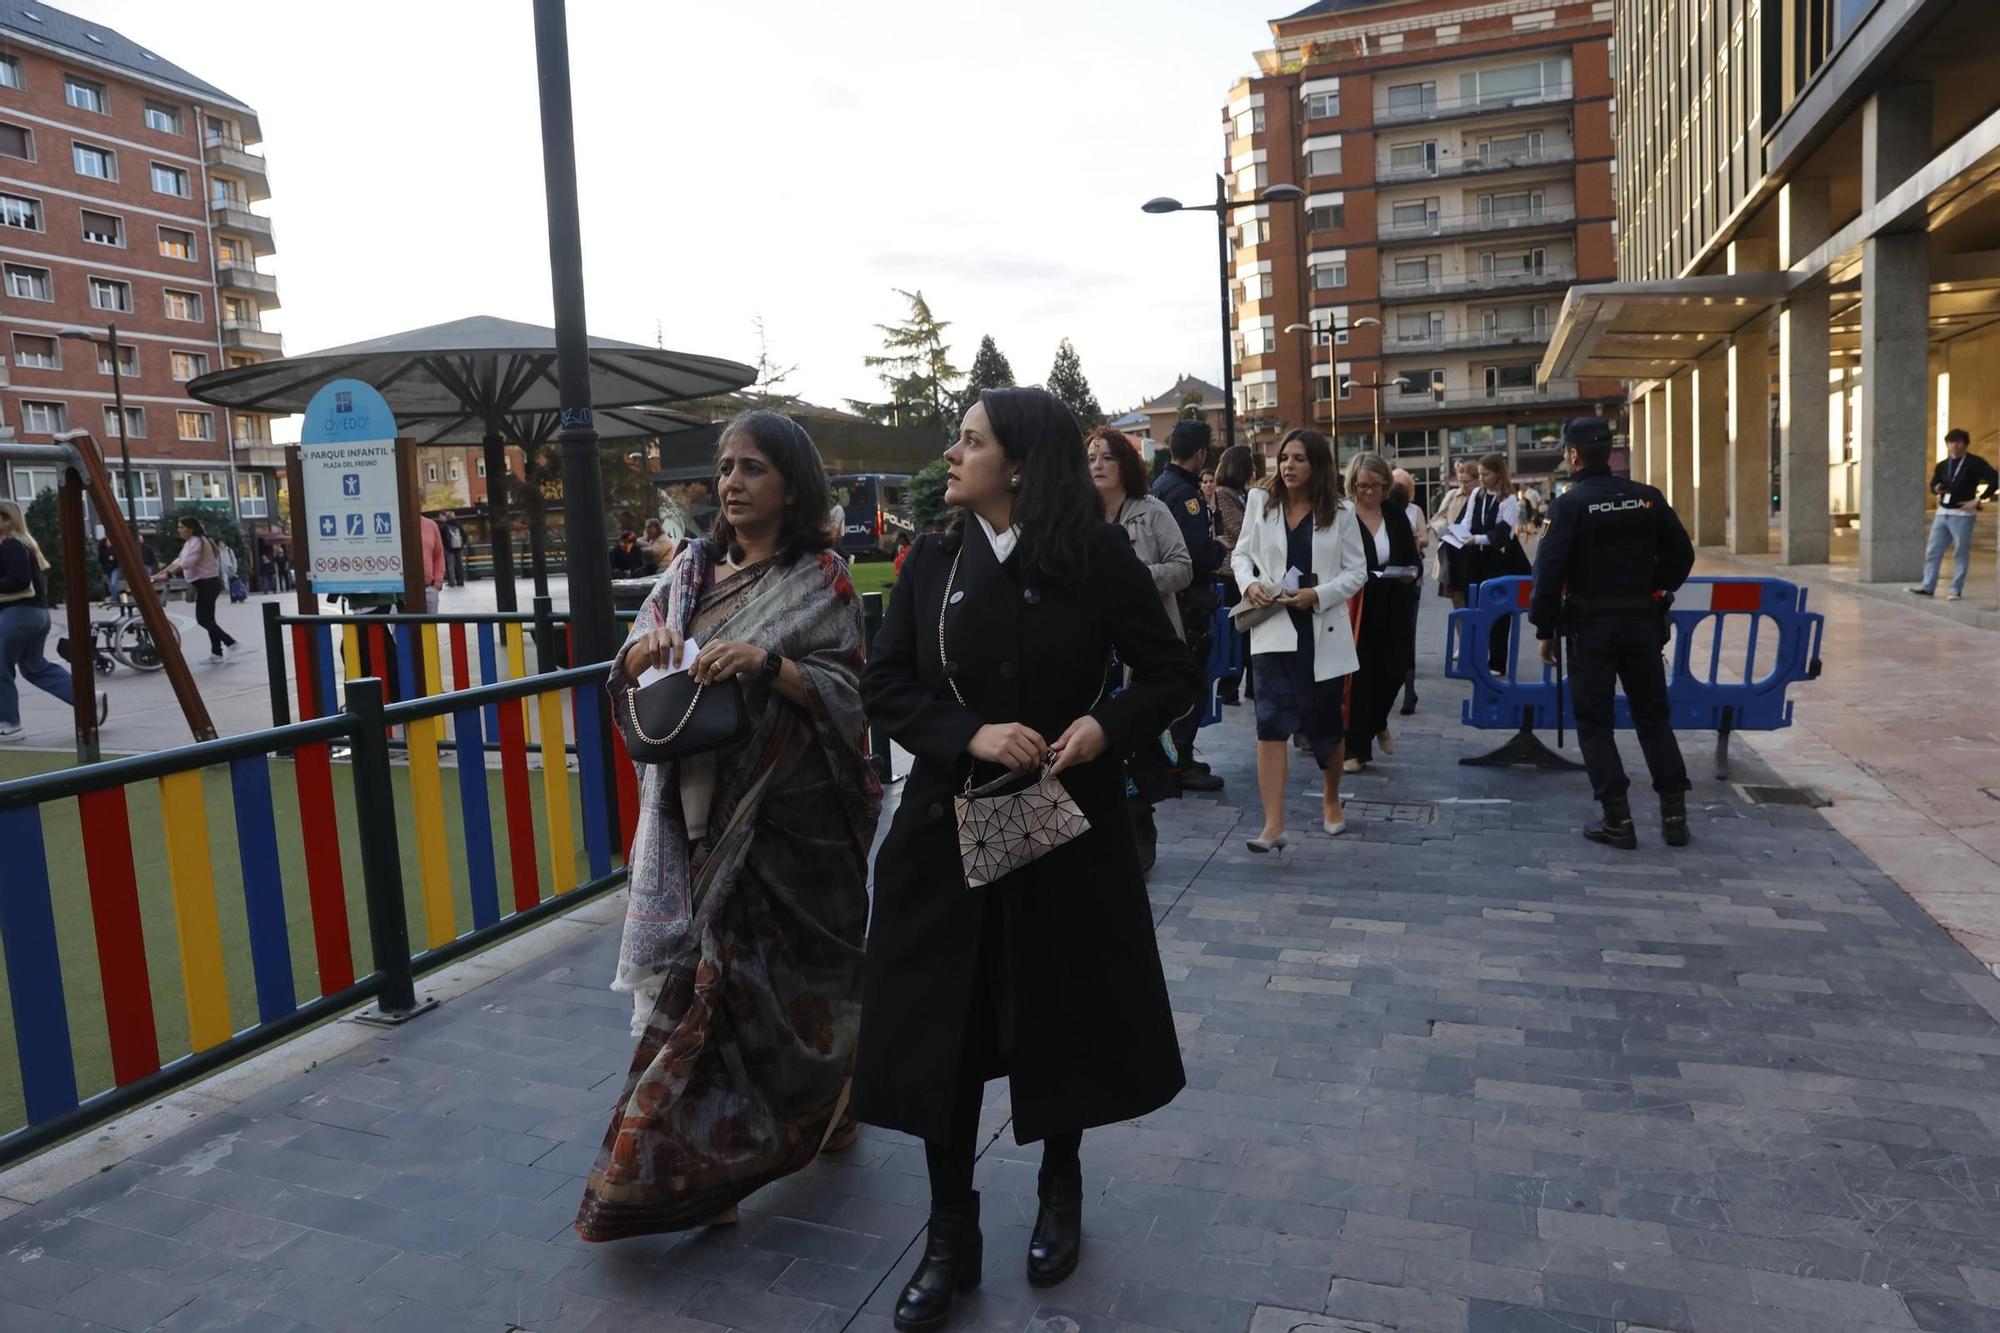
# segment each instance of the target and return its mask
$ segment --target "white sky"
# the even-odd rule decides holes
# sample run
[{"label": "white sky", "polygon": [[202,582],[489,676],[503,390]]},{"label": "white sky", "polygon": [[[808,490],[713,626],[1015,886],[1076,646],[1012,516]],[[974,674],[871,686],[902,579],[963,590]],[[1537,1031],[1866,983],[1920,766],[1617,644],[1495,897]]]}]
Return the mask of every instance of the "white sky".
[{"label": "white sky", "polygon": [[[775,361],[799,366],[788,387],[826,405],[880,393],[860,358],[880,346],[873,324],[903,317],[895,287],[922,290],[949,330],[961,369],[990,331],[1024,383],[1045,378],[1060,337],[1072,337],[1097,397],[1112,412],[1166,390],[1180,371],[1220,378],[1215,242],[1211,214],[1147,216],[1137,206],[1155,194],[1208,199],[1223,148],[1220,104],[1268,38],[1267,18],[1299,9],[1305,0],[1155,0],[808,3],[569,0],[589,325],[596,334],[652,344],[657,324],[666,347],[756,361],[755,315],[763,316]],[[479,313],[552,324],[531,14],[527,0],[261,0],[223,23],[156,0],[63,0],[71,11],[117,28],[260,110],[271,176],[282,311],[270,320],[297,353]]]}]

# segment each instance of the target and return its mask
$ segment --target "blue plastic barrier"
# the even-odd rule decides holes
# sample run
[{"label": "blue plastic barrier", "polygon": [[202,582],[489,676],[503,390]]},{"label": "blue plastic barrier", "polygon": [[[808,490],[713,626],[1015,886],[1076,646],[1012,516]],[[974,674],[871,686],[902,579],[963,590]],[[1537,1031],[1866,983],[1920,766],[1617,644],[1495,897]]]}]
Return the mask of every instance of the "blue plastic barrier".
[{"label": "blue plastic barrier", "polygon": [[1219,685],[1225,680],[1240,682],[1247,669],[1247,637],[1238,633],[1230,616],[1231,605],[1226,598],[1226,585],[1218,583],[1216,587],[1218,606],[1211,618],[1211,641],[1206,676],[1206,691],[1201,726],[1217,725],[1222,719]]},{"label": "blue plastic barrier", "polygon": [[[1677,730],[1709,730],[1717,732],[1717,777],[1726,778],[1728,736],[1736,730],[1776,730],[1792,725],[1792,704],[1785,694],[1791,684],[1818,676],[1824,617],[1806,609],[1806,589],[1788,581],[1768,578],[1692,578],[1677,593],[1669,617],[1673,633],[1665,650],[1672,725]],[[1477,585],[1472,602],[1449,617],[1446,675],[1471,683],[1472,695],[1463,704],[1462,722],[1474,728],[1516,730],[1517,738],[1491,756],[1472,757],[1460,762],[1531,763],[1547,767],[1574,766],[1532,738],[1533,730],[1558,726],[1555,670],[1540,663],[1532,626],[1526,621],[1531,579],[1512,575]],[[1502,620],[1513,622],[1505,673],[1494,674],[1488,661],[1489,635]],[[1725,624],[1732,618],[1747,620],[1741,657],[1723,662]],[[1565,681],[1562,691],[1562,725],[1575,726],[1574,702]],[[1632,725],[1626,699],[1615,698],[1615,726],[1628,730]],[[1767,669],[1755,675],[1760,645],[1771,653]],[[1696,647],[1705,639],[1708,646],[1697,663]]]}]

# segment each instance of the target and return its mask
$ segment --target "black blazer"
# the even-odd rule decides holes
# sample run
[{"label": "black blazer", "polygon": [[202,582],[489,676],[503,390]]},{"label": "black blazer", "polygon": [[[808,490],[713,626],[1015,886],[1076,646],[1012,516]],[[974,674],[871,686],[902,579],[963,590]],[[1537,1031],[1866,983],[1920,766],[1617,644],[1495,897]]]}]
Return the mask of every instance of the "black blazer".
[{"label": "black blazer", "polygon": [[[1036,584],[997,560],[982,530],[920,537],[909,551],[860,686],[869,714],[918,759],[876,863],[853,1103],[859,1119],[931,1139],[946,1138],[961,1044],[969,1039],[970,987],[987,958],[1003,1049],[980,1053],[988,1075],[1011,1074],[1016,1136],[1022,1142],[1142,1115],[1170,1100],[1185,1082],[1146,895],[1124,801],[1123,756],[1139,736],[1158,732],[1195,702],[1200,678],[1121,528],[1100,523],[1090,536],[1088,576],[1074,586]],[[1061,780],[1091,823],[1084,836],[982,890],[967,890],[960,865],[953,800],[970,777],[984,781],[964,752],[975,731],[988,722],[1023,722],[1052,741],[1086,711],[1102,724],[1109,744],[1099,759],[1066,771]],[[1115,698],[1100,697],[1113,647],[1132,679]],[[959,561],[940,655],[939,612],[955,554]],[[952,671],[966,704],[954,699],[945,672]]]}]

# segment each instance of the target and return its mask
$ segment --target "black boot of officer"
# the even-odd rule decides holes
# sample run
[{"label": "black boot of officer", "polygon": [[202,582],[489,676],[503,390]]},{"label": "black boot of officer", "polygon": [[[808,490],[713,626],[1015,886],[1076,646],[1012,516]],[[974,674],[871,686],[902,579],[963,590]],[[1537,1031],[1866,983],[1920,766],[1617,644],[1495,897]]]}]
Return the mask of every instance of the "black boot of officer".
[{"label": "black boot of officer", "polygon": [[1657,489],[1612,473],[1609,464],[1613,440],[1609,424],[1598,418],[1578,418],[1564,424],[1563,441],[1572,483],[1549,507],[1548,523],[1537,554],[1530,610],[1546,664],[1558,664],[1556,634],[1568,641],[1569,689],[1577,722],[1578,741],[1603,818],[1583,830],[1591,841],[1625,850],[1637,847],[1626,776],[1613,733],[1615,697],[1621,685],[1655,790],[1662,800],[1662,834],[1670,846],[1689,842],[1685,795],[1690,783],[1674,734],[1661,651],[1671,595],[1686,580],[1693,563],[1693,547],[1677,516]]}]

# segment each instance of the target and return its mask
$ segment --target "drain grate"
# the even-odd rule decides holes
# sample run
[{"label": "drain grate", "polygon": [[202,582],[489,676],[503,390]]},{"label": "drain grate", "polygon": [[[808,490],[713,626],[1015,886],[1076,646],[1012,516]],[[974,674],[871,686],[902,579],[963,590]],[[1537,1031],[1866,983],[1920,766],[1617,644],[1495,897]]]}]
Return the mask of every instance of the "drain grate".
[{"label": "drain grate", "polygon": [[1382,822],[1421,825],[1431,824],[1437,820],[1437,808],[1434,802],[1419,802],[1383,801],[1365,799],[1348,798],[1342,803],[1347,811],[1373,822]]},{"label": "drain grate", "polygon": [[1810,808],[1826,808],[1832,805],[1831,800],[1815,788],[1771,785],[1753,785],[1737,784],[1736,790],[1750,804],[1796,806]]}]

